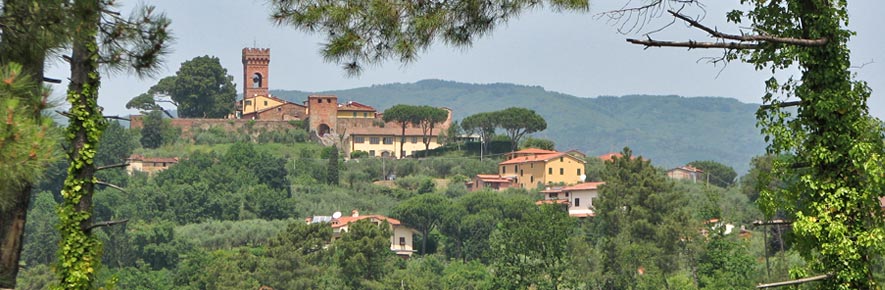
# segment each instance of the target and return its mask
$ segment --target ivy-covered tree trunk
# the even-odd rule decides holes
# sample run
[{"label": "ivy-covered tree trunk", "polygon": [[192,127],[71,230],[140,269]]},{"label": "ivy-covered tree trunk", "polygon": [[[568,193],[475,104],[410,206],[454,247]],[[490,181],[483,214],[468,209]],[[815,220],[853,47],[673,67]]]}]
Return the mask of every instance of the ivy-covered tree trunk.
[{"label": "ivy-covered tree trunk", "polygon": [[66,131],[66,139],[69,144],[67,152],[71,161],[62,191],[64,200],[59,210],[61,238],[60,259],[57,271],[61,279],[60,287],[64,289],[90,289],[99,260],[100,244],[97,238],[91,236],[92,218],[92,197],[96,181],[94,159],[101,134],[106,123],[97,102],[100,79],[98,63],[99,58],[97,36],[101,10],[101,5],[98,0],[80,0],[73,3],[74,31],[71,60],[71,74],[67,97],[67,101],[71,104],[69,125]]}]

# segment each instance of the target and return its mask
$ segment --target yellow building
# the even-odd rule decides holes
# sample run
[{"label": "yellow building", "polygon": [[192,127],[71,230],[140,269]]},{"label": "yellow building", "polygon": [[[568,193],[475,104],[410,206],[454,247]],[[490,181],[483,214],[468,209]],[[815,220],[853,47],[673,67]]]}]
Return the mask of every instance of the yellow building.
[{"label": "yellow building", "polygon": [[[361,122],[366,124],[348,126],[341,123],[345,121],[339,120],[339,127],[346,127],[345,133],[349,135],[345,154],[349,154],[356,151],[363,151],[368,153],[370,157],[390,157],[413,156],[419,151],[438,148],[443,145],[439,142],[439,134],[448,129],[452,122],[452,113],[450,109],[444,108],[448,113],[447,119],[442,123],[436,125],[428,138],[429,146],[425,147],[423,130],[418,126],[409,124],[405,130],[405,138],[402,137],[403,130],[398,123],[384,123],[380,116],[373,119],[373,123]],[[400,155],[399,150],[403,151]]]},{"label": "yellow building", "polygon": [[500,163],[498,167],[498,173],[502,176],[514,176],[520,188],[535,188],[539,186],[555,185],[559,184],[570,185],[583,182],[585,165],[585,161],[565,152],[550,151],[532,148],[509,153],[509,159]]}]

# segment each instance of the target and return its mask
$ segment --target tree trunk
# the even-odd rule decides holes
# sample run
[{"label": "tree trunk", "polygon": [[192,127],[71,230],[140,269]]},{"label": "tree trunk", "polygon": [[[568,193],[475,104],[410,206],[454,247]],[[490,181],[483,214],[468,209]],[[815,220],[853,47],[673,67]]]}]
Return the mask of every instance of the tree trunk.
[{"label": "tree trunk", "polygon": [[31,186],[27,185],[17,191],[16,202],[11,208],[0,213],[0,247],[0,288],[15,288],[23,239],[26,220],[26,212],[30,199]]}]

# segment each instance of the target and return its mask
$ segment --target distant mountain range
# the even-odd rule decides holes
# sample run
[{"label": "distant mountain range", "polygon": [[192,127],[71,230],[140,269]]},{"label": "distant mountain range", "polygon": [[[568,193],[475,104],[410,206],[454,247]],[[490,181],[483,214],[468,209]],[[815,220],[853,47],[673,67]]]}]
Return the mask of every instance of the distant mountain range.
[{"label": "distant mountain range", "polygon": [[548,129],[533,136],[553,140],[558,150],[577,149],[592,156],[620,150],[628,145],[635,153],[651,159],[654,165],[670,168],[697,160],[713,160],[732,166],[741,174],[745,173],[752,157],[765,153],[763,138],[756,126],[755,114],[758,104],[746,104],[730,98],[635,95],[612,97],[583,98],[546,90],[539,86],[528,86],[502,83],[490,84],[472,84],[438,80],[424,80],[414,83],[398,83],[323,92],[310,92],[283,90],[270,91],[277,97],[300,103],[311,94],[336,94],[340,102],[355,101],[372,106],[381,111],[396,104],[428,105],[452,108],[456,121],[479,112],[493,111],[511,107],[525,107],[535,110],[547,120]]}]

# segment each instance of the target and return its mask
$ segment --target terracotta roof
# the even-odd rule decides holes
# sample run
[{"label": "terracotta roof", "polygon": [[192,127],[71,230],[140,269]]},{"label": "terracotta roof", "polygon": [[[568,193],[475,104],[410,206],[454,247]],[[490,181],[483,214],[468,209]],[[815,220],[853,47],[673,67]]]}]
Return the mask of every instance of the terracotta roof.
[{"label": "terracotta roof", "polygon": [[597,189],[599,185],[605,184],[605,182],[583,182],[585,183],[580,183],[575,185],[569,186],[562,188],[563,191],[587,190]]},{"label": "terracotta roof", "polygon": [[141,155],[137,154],[133,154],[126,160],[135,161],[147,162],[164,163],[176,163],[180,160],[179,159],[178,157],[145,157]]},{"label": "terracotta roof", "polygon": [[400,225],[401,223],[399,220],[380,215],[361,215],[356,217],[350,216],[344,216],[340,218],[332,220],[331,225],[332,228],[338,228],[343,227],[349,224],[360,220],[367,219],[374,219],[384,221],[386,221],[392,225]]},{"label": "terracotta roof", "polygon": [[370,106],[366,105],[353,101],[348,101],[347,103],[341,104],[338,105],[338,111],[372,111],[372,112],[376,111],[376,109]]},{"label": "terracotta roof", "polygon": [[535,148],[527,148],[517,151],[512,152],[509,154],[555,154],[560,152],[548,150]]},{"label": "terracotta roof", "polygon": [[519,164],[532,162],[547,161],[556,158],[564,156],[568,156],[576,160],[583,162],[575,157],[568,154],[564,152],[559,152],[552,154],[541,154],[532,156],[528,156],[516,157],[499,163],[499,165]]},{"label": "terracotta roof", "polygon": [[514,177],[512,176],[506,176],[487,174],[477,174],[475,177],[484,182],[510,183],[513,182]]}]

